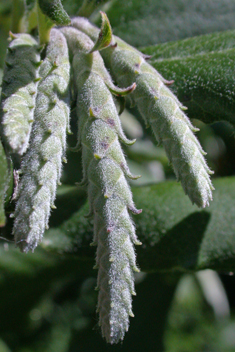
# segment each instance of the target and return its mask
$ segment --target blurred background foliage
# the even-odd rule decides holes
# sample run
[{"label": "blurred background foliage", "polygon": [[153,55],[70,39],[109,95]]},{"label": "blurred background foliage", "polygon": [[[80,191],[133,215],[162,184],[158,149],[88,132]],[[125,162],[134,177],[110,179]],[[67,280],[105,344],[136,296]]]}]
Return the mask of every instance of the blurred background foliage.
[{"label": "blurred background foliage", "polygon": [[[143,243],[142,248],[138,248],[138,261],[143,271],[136,276],[137,297],[133,301],[135,315],[122,345],[109,346],[102,340],[95,311],[97,298],[96,285],[96,273],[93,269],[95,252],[89,245],[92,235],[92,223],[83,217],[87,210],[86,193],[82,188],[74,187],[74,183],[81,179],[81,154],[68,151],[68,162],[64,168],[62,180],[64,185],[58,189],[57,210],[53,211],[49,229],[41,246],[32,254],[21,254],[12,243],[1,240],[0,249],[0,352],[14,352],[141,351],[192,352],[196,351],[230,352],[235,351],[235,232],[234,200],[235,196],[234,82],[235,6],[234,0],[164,0],[112,0],[99,5],[91,17],[92,22],[99,24],[98,10],[102,8],[108,15],[115,34],[153,56],[151,62],[167,79],[175,79],[173,90],[188,108],[188,114],[200,131],[197,135],[207,154],[208,163],[215,172],[215,198],[210,208],[202,211],[191,205],[175,178],[162,147],[157,146],[150,130],[145,128],[137,110],[127,107],[121,117],[123,127],[129,138],[137,138],[135,145],[125,150],[132,173],[143,175],[138,181],[131,182],[136,203],[144,212],[139,216],[135,217],[138,235]],[[12,27],[12,1],[0,0],[0,75],[1,79],[9,31]],[[14,205],[9,201],[12,187],[9,183],[6,201],[6,218],[3,212],[3,201],[0,205],[1,236],[11,242],[12,221],[9,217]],[[64,0],[63,5],[70,16],[85,14],[82,0]],[[3,199],[8,160],[1,145],[0,154],[1,175],[0,184],[0,195]],[[74,146],[77,126],[73,113],[71,122],[74,133],[68,140],[69,146]],[[34,35],[35,17],[32,12],[30,27]]]}]

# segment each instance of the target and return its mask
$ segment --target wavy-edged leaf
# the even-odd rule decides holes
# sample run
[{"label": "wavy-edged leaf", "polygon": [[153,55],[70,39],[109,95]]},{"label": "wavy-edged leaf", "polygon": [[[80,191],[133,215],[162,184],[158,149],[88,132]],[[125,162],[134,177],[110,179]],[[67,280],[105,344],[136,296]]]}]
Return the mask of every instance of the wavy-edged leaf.
[{"label": "wavy-edged leaf", "polygon": [[[221,271],[235,271],[235,213],[234,209],[235,187],[235,177],[216,179],[214,183],[216,190],[214,194],[214,200],[209,208],[205,210],[198,210],[197,206],[192,206],[177,182],[169,182],[133,189],[133,193],[136,205],[143,208],[143,213],[135,218],[138,236],[143,245],[137,248],[137,254],[138,262],[142,271],[150,272],[170,270],[198,270],[209,268]],[[92,225],[83,217],[87,212],[87,205],[59,227],[49,230],[42,244],[45,249],[55,252],[74,253],[80,258],[90,258],[95,254],[89,245],[92,239]]]},{"label": "wavy-edged leaf", "polygon": [[225,120],[235,125],[234,109],[235,109],[234,69],[235,61],[235,31],[226,31],[228,32],[217,33],[191,38],[185,40],[157,45],[146,48],[142,51],[146,54],[152,55],[151,64],[167,79],[174,80],[174,84],[171,87],[174,92],[182,103],[188,107],[187,115],[191,118],[196,118],[208,123],[212,123],[219,120]]},{"label": "wavy-edged leaf", "polygon": [[60,0],[38,0],[38,1],[40,8],[44,15],[48,16],[52,22],[53,21],[55,24],[60,25],[66,25],[70,24],[70,18],[64,9],[62,4]]}]

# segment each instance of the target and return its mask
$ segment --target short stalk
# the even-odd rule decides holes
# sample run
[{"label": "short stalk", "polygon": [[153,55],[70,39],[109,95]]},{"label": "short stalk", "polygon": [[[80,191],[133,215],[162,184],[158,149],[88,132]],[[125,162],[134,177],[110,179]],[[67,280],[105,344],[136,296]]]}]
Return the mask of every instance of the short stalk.
[{"label": "short stalk", "polygon": [[39,40],[41,45],[46,44],[49,42],[51,28],[53,27],[53,23],[52,22],[48,17],[43,14],[39,6],[38,1],[37,3],[37,10],[38,24],[39,36]]},{"label": "short stalk", "polygon": [[26,32],[27,30],[27,22],[25,16],[25,4],[24,0],[13,0],[12,7],[12,18],[11,31],[14,33],[19,33]]}]

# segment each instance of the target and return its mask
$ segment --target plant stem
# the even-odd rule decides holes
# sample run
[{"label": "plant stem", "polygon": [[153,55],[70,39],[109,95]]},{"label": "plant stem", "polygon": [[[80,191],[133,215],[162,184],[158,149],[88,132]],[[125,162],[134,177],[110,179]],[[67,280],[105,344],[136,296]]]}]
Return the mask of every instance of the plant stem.
[{"label": "plant stem", "polygon": [[41,45],[46,44],[49,42],[51,28],[52,28],[54,24],[53,23],[48,17],[43,14],[39,6],[39,4],[37,1],[37,12],[38,22],[39,40]]},{"label": "plant stem", "polygon": [[29,33],[36,27],[38,22],[37,9],[37,4],[33,7],[32,11],[31,9],[28,15],[28,31]]},{"label": "plant stem", "polygon": [[12,18],[11,29],[13,33],[19,33],[26,32],[27,30],[27,22],[25,17],[25,13],[26,7],[25,9],[25,4],[24,0],[13,0],[12,7]]}]

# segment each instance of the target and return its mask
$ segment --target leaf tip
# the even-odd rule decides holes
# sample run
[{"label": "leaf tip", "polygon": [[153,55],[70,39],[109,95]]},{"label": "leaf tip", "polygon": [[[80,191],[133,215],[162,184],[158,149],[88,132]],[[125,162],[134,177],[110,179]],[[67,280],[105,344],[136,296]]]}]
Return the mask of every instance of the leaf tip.
[{"label": "leaf tip", "polygon": [[112,29],[108,18],[105,12],[101,11],[100,11],[102,22],[98,38],[93,47],[90,51],[89,53],[93,53],[95,51],[99,51],[107,47],[111,44],[112,40]]}]

